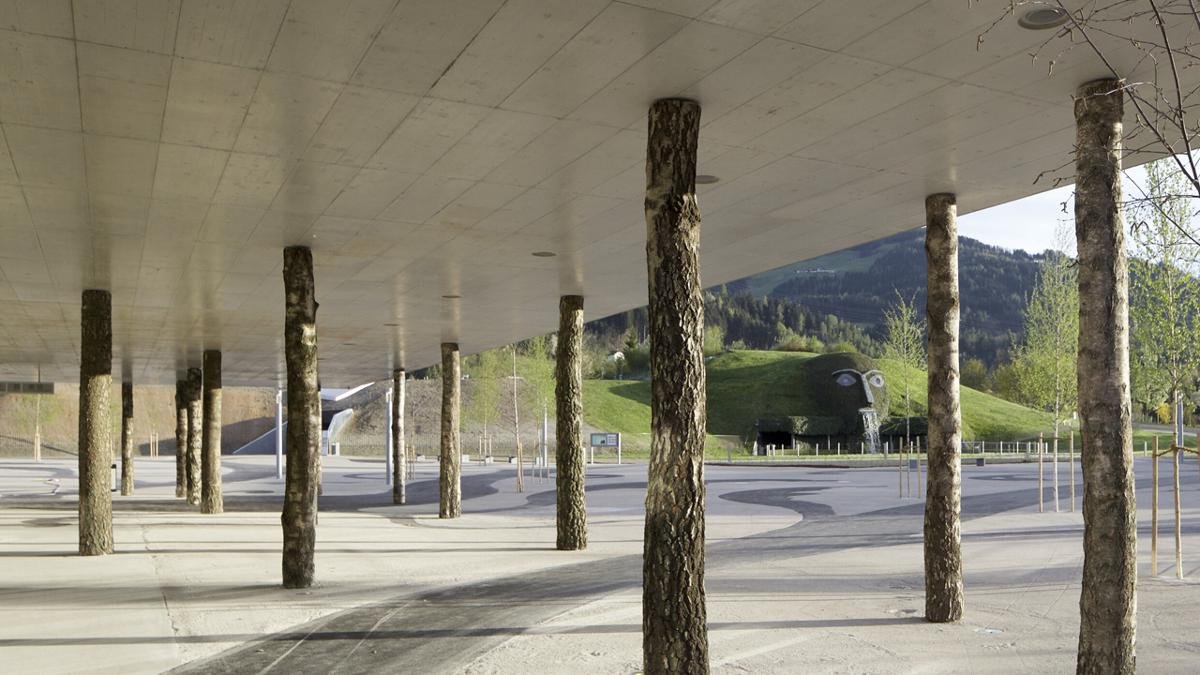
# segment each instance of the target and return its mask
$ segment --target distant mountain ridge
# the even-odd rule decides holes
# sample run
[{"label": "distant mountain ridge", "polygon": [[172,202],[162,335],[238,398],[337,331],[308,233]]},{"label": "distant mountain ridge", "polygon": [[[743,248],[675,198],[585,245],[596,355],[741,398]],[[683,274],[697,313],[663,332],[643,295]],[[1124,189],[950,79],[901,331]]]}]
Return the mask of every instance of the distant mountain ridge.
[{"label": "distant mountain ridge", "polygon": [[[881,337],[884,311],[895,303],[898,295],[916,300],[920,314],[925,312],[926,271],[923,230],[918,229],[772,270],[725,285],[731,295],[742,293],[794,302],[814,312],[831,315],[858,324],[872,334]],[[959,237],[959,277],[962,308],[961,340],[964,358],[977,357],[992,365],[1005,357],[1014,335],[1022,333],[1022,314],[1036,281],[1038,266],[1045,254],[1030,254],[989,245],[967,237]]]}]

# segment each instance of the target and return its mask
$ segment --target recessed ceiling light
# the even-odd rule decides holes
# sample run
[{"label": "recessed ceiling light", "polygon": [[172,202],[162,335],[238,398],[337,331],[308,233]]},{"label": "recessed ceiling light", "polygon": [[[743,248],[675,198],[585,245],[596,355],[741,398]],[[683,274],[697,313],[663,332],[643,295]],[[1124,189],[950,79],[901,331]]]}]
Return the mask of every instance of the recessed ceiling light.
[{"label": "recessed ceiling light", "polygon": [[558,254],[550,251],[534,251],[531,255],[535,257],[540,257],[545,258],[554,257]]},{"label": "recessed ceiling light", "polygon": [[1018,18],[1018,23],[1021,27],[1032,30],[1039,30],[1055,28],[1064,25],[1070,19],[1066,10],[1060,7],[1040,6],[1027,11]]},{"label": "recessed ceiling light", "polygon": [[696,184],[712,184],[716,183],[720,180],[717,176],[708,174],[697,174],[695,178]]},{"label": "recessed ceiling light", "polygon": [[456,294],[446,294],[441,296],[443,297],[441,298],[448,299],[459,299],[463,296]]}]

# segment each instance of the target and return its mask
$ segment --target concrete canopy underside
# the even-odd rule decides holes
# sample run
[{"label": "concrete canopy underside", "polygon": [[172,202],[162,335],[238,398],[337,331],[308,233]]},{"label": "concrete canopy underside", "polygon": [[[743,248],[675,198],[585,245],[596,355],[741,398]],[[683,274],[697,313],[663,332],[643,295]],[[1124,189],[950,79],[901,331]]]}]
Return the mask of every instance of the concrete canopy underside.
[{"label": "concrete canopy underside", "polygon": [[[1003,13],[1009,0],[694,0],[390,0],[217,2],[210,0],[11,0],[0,9],[0,366],[3,377],[67,381],[78,378],[80,291],[93,286],[112,290],[115,367],[139,382],[171,382],[208,347],[223,350],[225,384],[277,384],[284,381],[282,247],[303,243],[315,252],[322,384],[341,387],[436,363],[441,342],[460,342],[465,354],[555,329],[559,295],[583,294],[592,319],[646,303],[644,164],[647,107],[658,96],[688,95],[703,105],[699,172],[721,179],[700,188],[702,281],[709,286],[919,226],[927,193],[955,192],[961,215],[1049,188],[1036,175],[1072,161],[1074,127],[1070,96],[1080,82],[1111,74],[1085,47],[1058,56],[1052,75],[1029,55],[1049,36],[1005,19],[977,49],[977,36]],[[1136,74],[1139,52],[1116,42],[1105,55]]]}]

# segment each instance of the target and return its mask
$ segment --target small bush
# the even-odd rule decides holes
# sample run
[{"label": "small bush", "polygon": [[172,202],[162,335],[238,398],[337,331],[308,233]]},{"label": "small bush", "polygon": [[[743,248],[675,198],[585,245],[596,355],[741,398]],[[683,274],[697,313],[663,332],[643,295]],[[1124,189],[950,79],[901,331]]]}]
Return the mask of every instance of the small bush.
[{"label": "small bush", "polygon": [[859,351],[855,345],[851,342],[846,340],[842,340],[827,346],[826,353],[856,353]]},{"label": "small bush", "polygon": [[777,351],[792,352],[808,352],[819,353],[823,351],[825,346],[820,340],[815,337],[792,334],[782,337],[773,348]]}]

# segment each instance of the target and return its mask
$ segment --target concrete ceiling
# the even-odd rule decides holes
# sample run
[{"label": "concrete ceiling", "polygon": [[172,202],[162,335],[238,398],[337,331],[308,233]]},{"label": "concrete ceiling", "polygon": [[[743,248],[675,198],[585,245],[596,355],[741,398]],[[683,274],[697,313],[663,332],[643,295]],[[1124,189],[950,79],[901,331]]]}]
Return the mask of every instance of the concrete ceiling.
[{"label": "concrete ceiling", "polygon": [[[1008,7],[1008,0],[382,0],[7,0],[0,4],[0,321],[0,376],[65,380],[78,378],[80,291],[108,287],[114,302],[114,370],[142,382],[170,382],[206,348],[224,349],[226,382],[271,385],[283,380],[281,247],[306,243],[315,251],[322,383],[339,387],[384,377],[395,364],[417,368],[436,362],[439,342],[457,340],[468,353],[555,329],[559,294],[583,293],[590,319],[646,303],[643,194],[646,107],[658,96],[689,95],[703,104],[700,170],[721,180],[701,188],[703,282],[716,284],[922,225],[925,194],[954,190],[963,214],[1049,188],[1034,176],[1072,160],[1071,94],[1078,83],[1108,73],[1086,49],[1063,55],[1049,78],[1046,62],[1028,56],[1047,36],[1004,21],[976,48],[977,36]],[[1117,64],[1132,69],[1137,54],[1114,45]]]}]

